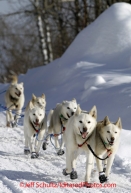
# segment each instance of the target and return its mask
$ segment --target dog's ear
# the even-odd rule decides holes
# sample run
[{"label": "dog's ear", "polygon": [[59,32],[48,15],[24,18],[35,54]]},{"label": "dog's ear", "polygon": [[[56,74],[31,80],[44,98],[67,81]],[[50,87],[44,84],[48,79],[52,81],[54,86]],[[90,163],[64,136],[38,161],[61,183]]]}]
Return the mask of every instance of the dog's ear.
[{"label": "dog's ear", "polygon": [[65,104],[66,102],[67,101],[63,101],[62,104]]},{"label": "dog's ear", "polygon": [[32,95],[32,101],[33,103],[36,99],[36,97],[33,93]]},{"label": "dog's ear", "polygon": [[41,98],[45,99],[45,95],[44,92],[41,96]]},{"label": "dog's ear", "polygon": [[122,129],[122,125],[121,118],[119,117],[115,124],[117,127],[118,125],[118,128]]},{"label": "dog's ear", "polygon": [[20,83],[18,84],[21,84],[23,87],[24,83],[22,82]]},{"label": "dog's ear", "polygon": [[76,99],[74,98],[73,97],[72,102],[73,102],[77,103]]},{"label": "dog's ear", "polygon": [[106,116],[103,121],[103,125],[106,126],[109,124],[110,124],[110,120],[109,120],[108,116]]},{"label": "dog's ear", "polygon": [[33,104],[30,100],[29,105],[30,110],[31,110],[35,107],[34,106]]},{"label": "dog's ear", "polygon": [[97,119],[97,110],[96,106],[93,106],[93,107],[89,112],[90,115],[96,119]]},{"label": "dog's ear", "polygon": [[81,110],[82,111],[79,104],[77,106],[77,111],[76,109],[75,115],[77,115],[81,114]]}]

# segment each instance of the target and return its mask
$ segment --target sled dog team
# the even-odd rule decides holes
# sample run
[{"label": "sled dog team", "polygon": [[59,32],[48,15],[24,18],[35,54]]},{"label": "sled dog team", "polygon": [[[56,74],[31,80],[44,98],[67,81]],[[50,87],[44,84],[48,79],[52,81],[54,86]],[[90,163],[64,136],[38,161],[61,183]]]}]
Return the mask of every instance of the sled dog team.
[{"label": "sled dog team", "polygon": [[[103,120],[104,121],[97,122],[97,109],[94,105],[89,112],[83,111],[77,103],[76,99],[72,99],[72,101],[64,101],[56,105],[55,109],[49,111],[48,119],[45,112],[46,103],[46,99],[44,94],[40,97],[36,97],[33,93],[31,101],[28,104],[25,110],[24,121],[24,129],[25,145],[24,152],[26,155],[31,154],[31,158],[38,158],[41,145],[44,151],[47,147],[52,136],[55,141],[55,147],[58,155],[64,155],[64,144],[66,148],[66,166],[63,170],[63,175],[70,175],[71,179],[77,179],[76,165],[76,161],[78,154],[78,148],[84,150],[87,158],[86,165],[86,169],[85,182],[88,182],[87,188],[90,182],[91,173],[94,163],[94,159],[96,159],[97,168],[99,173],[99,179],[101,183],[107,182],[108,181],[111,168],[115,155],[119,145],[120,134],[122,127],[121,119],[119,118],[115,123],[111,123],[107,115]],[[14,127],[17,122],[22,110],[25,101],[24,96],[24,90],[23,83],[18,83],[17,76],[12,76],[12,82],[10,86],[6,92],[5,99],[7,109],[6,118],[6,123],[7,127]],[[16,110],[16,114],[13,118],[12,110]],[[62,137],[62,141],[57,140],[60,135]],[[47,121],[49,122],[49,126],[47,128]]]}]

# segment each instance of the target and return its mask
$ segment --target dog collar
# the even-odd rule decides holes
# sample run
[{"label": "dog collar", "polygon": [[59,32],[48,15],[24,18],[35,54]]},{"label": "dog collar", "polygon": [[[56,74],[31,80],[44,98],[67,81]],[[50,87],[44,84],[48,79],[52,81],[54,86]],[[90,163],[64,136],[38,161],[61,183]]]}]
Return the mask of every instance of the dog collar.
[{"label": "dog collar", "polygon": [[62,118],[67,121],[69,119],[66,119],[61,113],[60,118]]},{"label": "dog collar", "polygon": [[78,144],[78,147],[82,147],[89,139],[91,136],[91,134],[82,144]]},{"label": "dog collar", "polygon": [[[107,151],[112,151],[105,146],[108,145],[108,143],[107,143],[104,141],[103,140],[100,135],[99,133],[99,136],[104,146]],[[109,144],[109,145],[110,145],[111,144]]]},{"label": "dog collar", "polygon": [[38,133],[41,129],[43,124],[43,120],[41,126],[39,129],[36,129],[34,125],[31,121],[30,119],[30,123],[35,131]]}]

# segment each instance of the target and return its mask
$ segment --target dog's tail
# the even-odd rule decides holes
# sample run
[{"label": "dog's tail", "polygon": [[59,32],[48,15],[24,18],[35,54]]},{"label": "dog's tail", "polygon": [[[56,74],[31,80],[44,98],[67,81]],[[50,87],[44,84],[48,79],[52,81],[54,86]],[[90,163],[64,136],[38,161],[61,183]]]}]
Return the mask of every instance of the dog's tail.
[{"label": "dog's tail", "polygon": [[10,77],[9,77],[11,81],[11,83],[15,84],[18,83],[18,79],[17,75],[10,75]]},{"label": "dog's tail", "polygon": [[52,133],[52,125],[53,127],[52,122],[52,115],[54,111],[55,110],[50,110],[49,115],[48,113],[47,121],[49,126],[48,127],[48,132],[51,133]]}]

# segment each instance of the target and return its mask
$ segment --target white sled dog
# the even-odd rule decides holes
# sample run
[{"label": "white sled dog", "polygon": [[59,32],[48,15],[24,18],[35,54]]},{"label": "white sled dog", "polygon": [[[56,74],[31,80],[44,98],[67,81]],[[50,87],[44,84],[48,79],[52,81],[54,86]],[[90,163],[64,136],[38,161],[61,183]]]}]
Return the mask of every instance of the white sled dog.
[{"label": "white sled dog", "polygon": [[41,108],[37,106],[34,106],[32,102],[30,100],[29,104],[29,108],[27,110],[26,108],[24,119],[24,129],[25,145],[24,152],[25,154],[29,154],[31,151],[31,158],[37,158],[39,156],[39,152],[43,138],[44,135],[47,128],[47,119],[45,113],[45,111]]},{"label": "white sled dog", "polygon": [[[45,94],[42,94],[41,97],[36,97],[33,93],[32,96],[31,102],[32,102],[34,106],[37,106],[43,109],[45,109],[46,105],[46,99]],[[26,108],[26,111],[29,107],[29,102]]]},{"label": "white sled dog", "polygon": [[[18,80],[17,76],[13,75],[12,77],[12,81],[7,91],[6,92],[5,97],[5,101],[7,109],[6,114],[6,126],[9,127],[11,126],[14,127],[18,120],[19,116],[21,113],[21,111],[23,107],[25,99],[24,95],[24,91],[23,82],[19,83],[18,84]],[[16,110],[16,114],[15,119],[12,114],[12,110]]]},{"label": "white sled dog", "polygon": [[[52,133],[56,136],[54,136],[55,142],[55,146],[58,151],[57,152],[58,155],[63,155],[64,153],[63,146],[64,148],[64,134],[66,127],[66,125],[71,116],[73,116],[75,113],[77,109],[77,104],[76,99],[71,100],[73,101],[63,101],[62,103],[58,104],[57,104],[55,109],[50,111],[48,116],[48,120],[50,123],[49,128],[48,126],[48,131],[47,136]],[[63,134],[63,138],[61,144],[59,144],[58,138],[59,134]],[[47,142],[45,141],[43,144],[43,151],[44,149],[45,151]]]},{"label": "white sled dog", "polygon": [[86,170],[85,182],[90,182],[90,178],[91,172],[93,165],[93,156],[92,152],[88,149],[87,144],[91,144],[90,145],[94,150],[95,127],[96,129],[97,119],[97,110],[95,105],[89,112],[90,113],[85,112],[87,113],[81,111],[80,106],[77,110],[74,116],[70,118],[70,119],[66,126],[65,139],[66,143],[66,169],[63,169],[63,175],[67,175],[69,174],[71,179],[75,179],[79,176],[77,176],[77,172],[75,171],[76,165],[76,160],[78,151],[76,151],[80,148],[85,151],[86,155],[87,155]]},{"label": "white sled dog", "polygon": [[104,167],[103,169],[102,162],[100,159],[96,158],[97,167],[99,172],[99,179],[101,183],[108,181],[109,177],[109,175],[114,158],[115,155],[119,145],[120,134],[122,127],[121,119],[120,118],[115,122],[117,123],[111,123],[108,117],[107,115],[102,122],[98,122],[96,129],[96,133],[95,140],[96,142],[95,153],[99,158],[103,158],[104,156],[104,160],[107,156],[107,158],[105,161]]}]

